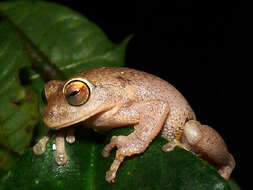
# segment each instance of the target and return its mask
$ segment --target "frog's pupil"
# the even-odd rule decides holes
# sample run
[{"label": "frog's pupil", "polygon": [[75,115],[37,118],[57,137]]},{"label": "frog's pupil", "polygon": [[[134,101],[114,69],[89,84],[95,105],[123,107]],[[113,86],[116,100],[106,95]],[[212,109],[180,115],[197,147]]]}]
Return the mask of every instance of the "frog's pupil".
[{"label": "frog's pupil", "polygon": [[77,95],[80,91],[78,88],[77,90],[73,91],[68,95],[69,97]]}]

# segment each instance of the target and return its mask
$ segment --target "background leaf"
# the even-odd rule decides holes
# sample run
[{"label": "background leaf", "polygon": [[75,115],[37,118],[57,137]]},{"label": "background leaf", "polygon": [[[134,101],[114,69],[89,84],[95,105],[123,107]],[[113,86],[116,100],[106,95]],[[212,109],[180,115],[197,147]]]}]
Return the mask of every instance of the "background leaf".
[{"label": "background leaf", "polygon": [[[4,151],[13,151],[22,155],[32,140],[33,128],[38,122],[39,116],[38,103],[37,98],[40,98],[40,93],[44,86],[44,82],[40,75],[31,69],[31,62],[30,55],[37,49],[60,69],[67,77],[88,68],[106,66],[122,66],[124,61],[124,54],[126,46],[129,40],[129,37],[119,45],[113,44],[97,26],[79,14],[65,7],[52,3],[37,1],[14,1],[10,2],[0,2],[1,17],[0,24],[0,80],[1,84],[0,93],[0,148],[2,145]],[[36,135],[40,136],[47,131],[42,121],[37,126]],[[34,44],[34,49],[26,49],[25,38],[27,38],[30,42]],[[27,91],[24,87],[32,89]],[[36,96],[32,91],[36,91]],[[38,61],[42,58],[37,57]]]},{"label": "background leaf", "polygon": [[[93,23],[81,15],[66,7],[52,3],[40,1],[20,1],[16,2],[5,2],[0,4],[0,8],[15,24],[48,58],[68,77],[85,69],[104,66],[123,66],[125,47],[130,38],[128,38],[119,45],[113,44],[105,35],[102,30]],[[27,77],[34,90],[39,93],[43,84],[43,82],[36,73],[29,69],[26,73],[29,72]]]},{"label": "background leaf", "polygon": [[0,50],[1,48],[0,57],[0,83],[1,81],[0,95],[0,146],[4,147],[14,152],[19,154],[23,154],[25,150],[28,146],[31,141],[33,132],[33,128],[38,120],[37,101],[36,97],[32,91],[24,88],[20,83],[18,75],[19,75],[19,70],[24,67],[29,66],[29,62],[22,45],[20,40],[18,36],[6,22],[0,22]]},{"label": "background leaf", "polygon": [[16,155],[12,152],[0,147],[0,169],[1,167],[0,174],[0,180],[2,176],[14,166],[12,165],[15,165],[17,159],[17,155]]}]

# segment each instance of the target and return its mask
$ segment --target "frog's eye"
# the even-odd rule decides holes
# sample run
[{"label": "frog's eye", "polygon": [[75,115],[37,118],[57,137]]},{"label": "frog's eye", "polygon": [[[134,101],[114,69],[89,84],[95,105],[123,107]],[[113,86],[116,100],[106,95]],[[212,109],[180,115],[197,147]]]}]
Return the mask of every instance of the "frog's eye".
[{"label": "frog's eye", "polygon": [[47,104],[47,100],[45,92],[45,89],[43,89],[41,93],[41,96],[42,100],[45,105]]},{"label": "frog's eye", "polygon": [[74,106],[76,106],[81,105],[88,101],[90,95],[91,89],[90,87],[85,81],[76,79],[72,79],[65,84],[63,88],[63,93],[68,103]]}]

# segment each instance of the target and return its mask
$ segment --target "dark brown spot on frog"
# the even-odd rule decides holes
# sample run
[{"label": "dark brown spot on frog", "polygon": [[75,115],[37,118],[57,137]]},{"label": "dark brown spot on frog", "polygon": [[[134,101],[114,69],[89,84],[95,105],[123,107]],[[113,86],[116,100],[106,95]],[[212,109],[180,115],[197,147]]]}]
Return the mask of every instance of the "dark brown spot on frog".
[{"label": "dark brown spot on frog", "polygon": [[185,124],[186,123],[192,119],[192,117],[191,119],[188,115],[185,120]]},{"label": "dark brown spot on frog", "polygon": [[121,76],[123,75],[120,75],[115,78],[118,79],[121,84],[122,87],[124,87],[132,81],[123,77]]}]

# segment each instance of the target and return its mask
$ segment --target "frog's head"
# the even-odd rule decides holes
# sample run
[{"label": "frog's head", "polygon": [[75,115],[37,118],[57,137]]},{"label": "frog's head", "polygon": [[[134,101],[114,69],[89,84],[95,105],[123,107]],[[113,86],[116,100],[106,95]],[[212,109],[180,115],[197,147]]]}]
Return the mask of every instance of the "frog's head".
[{"label": "frog's head", "polygon": [[115,100],[108,85],[95,85],[90,82],[86,79],[82,77],[74,77],[66,81],[56,81],[54,80],[49,82],[45,85],[44,92],[47,104],[43,111],[43,120],[47,127],[51,129],[59,129],[65,127],[84,121],[89,118],[99,113],[105,112],[110,109],[114,106]]}]

